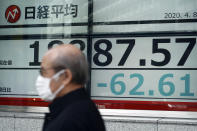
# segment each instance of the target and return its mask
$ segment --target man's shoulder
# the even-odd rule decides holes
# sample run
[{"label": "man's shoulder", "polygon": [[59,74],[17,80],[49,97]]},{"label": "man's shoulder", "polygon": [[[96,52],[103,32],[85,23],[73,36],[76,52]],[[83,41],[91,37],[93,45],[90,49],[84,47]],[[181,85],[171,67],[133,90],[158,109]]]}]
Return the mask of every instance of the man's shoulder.
[{"label": "man's shoulder", "polygon": [[82,100],[76,101],[71,104],[67,107],[65,108],[68,110],[74,111],[74,110],[78,112],[85,110],[86,111],[92,109],[93,109],[97,110],[96,106],[92,100],[88,99],[84,99]]},{"label": "man's shoulder", "polygon": [[[66,129],[76,128],[76,130],[87,131],[91,130],[98,131],[96,130],[102,131],[105,129],[103,121],[99,112],[92,100],[88,99],[82,99],[74,102],[65,107],[58,116],[56,120],[55,120],[61,128]],[[103,129],[100,129],[101,128]]]},{"label": "man's shoulder", "polygon": [[66,117],[67,115],[67,118],[64,119],[70,118],[68,119],[77,119],[75,118],[82,119],[91,119],[99,117],[100,120],[100,116],[101,117],[99,112],[96,106],[93,102],[93,101],[85,99],[84,100],[76,101],[68,106],[67,108],[66,106],[64,110],[63,108],[63,110],[60,114],[61,116],[65,116]]}]

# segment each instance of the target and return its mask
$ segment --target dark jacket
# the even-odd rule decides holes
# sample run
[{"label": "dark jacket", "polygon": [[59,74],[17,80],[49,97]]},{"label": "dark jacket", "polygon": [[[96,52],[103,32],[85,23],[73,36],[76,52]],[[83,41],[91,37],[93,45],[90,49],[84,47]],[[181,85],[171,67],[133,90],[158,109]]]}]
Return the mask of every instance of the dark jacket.
[{"label": "dark jacket", "polygon": [[43,127],[43,131],[105,131],[105,126],[100,114],[97,109],[95,105],[91,100],[86,93],[84,88],[81,88],[66,95],[62,97],[55,99],[49,106],[50,113],[46,114],[44,123]]}]

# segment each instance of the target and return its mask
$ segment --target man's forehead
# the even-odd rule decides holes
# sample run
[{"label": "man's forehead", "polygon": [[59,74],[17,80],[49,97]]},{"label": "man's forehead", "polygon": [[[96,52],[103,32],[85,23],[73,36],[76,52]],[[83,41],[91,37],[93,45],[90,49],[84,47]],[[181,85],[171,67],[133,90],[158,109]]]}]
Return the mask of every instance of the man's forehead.
[{"label": "man's forehead", "polygon": [[42,62],[41,66],[44,67],[51,67],[54,60],[56,56],[56,53],[54,52],[49,51],[43,56],[42,61]]},{"label": "man's forehead", "polygon": [[42,60],[41,67],[46,68],[47,68],[51,67],[52,63],[49,57],[48,56],[44,56]]},{"label": "man's forehead", "polygon": [[64,44],[66,45],[60,45],[53,48],[47,51],[43,57],[42,61],[42,65],[40,65],[45,67],[52,66],[53,64],[53,62],[56,58],[57,60],[58,54],[60,55],[61,54],[63,56],[67,56],[78,55],[80,54],[80,50],[76,47],[72,45],[68,44]]}]

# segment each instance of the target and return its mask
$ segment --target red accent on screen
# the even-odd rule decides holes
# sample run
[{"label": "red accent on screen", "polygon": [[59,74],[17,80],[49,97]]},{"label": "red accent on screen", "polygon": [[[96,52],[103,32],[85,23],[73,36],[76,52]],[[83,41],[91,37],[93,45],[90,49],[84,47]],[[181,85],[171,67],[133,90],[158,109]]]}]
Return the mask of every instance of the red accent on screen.
[{"label": "red accent on screen", "polygon": [[37,98],[24,98],[8,97],[0,97],[0,105],[16,106],[44,106],[44,107],[48,106],[49,103],[42,100],[43,99]]},{"label": "red accent on screen", "polygon": [[[110,109],[125,109],[144,110],[159,110],[176,111],[197,111],[197,102],[176,102],[150,101],[140,101],[114,100],[93,100],[98,107],[98,108],[103,109],[101,108]],[[47,102],[46,102],[39,98],[25,98],[7,97],[0,97],[0,105],[13,106],[35,106],[42,107],[46,107],[50,104]]]},{"label": "red accent on screen", "polygon": [[132,101],[110,100],[93,100],[99,108],[112,109],[127,109],[144,110],[159,110],[176,111],[197,111],[197,102],[175,102],[151,101]]}]

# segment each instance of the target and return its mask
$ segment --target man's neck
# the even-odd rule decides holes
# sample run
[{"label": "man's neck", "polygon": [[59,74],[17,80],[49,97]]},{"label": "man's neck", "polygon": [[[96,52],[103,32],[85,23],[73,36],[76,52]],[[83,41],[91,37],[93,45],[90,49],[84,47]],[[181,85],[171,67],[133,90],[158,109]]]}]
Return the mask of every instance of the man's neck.
[{"label": "man's neck", "polygon": [[62,91],[61,90],[59,94],[57,94],[57,97],[61,97],[65,95],[78,89],[83,88],[83,86],[78,84],[74,84],[72,83],[68,85],[63,88]]}]

